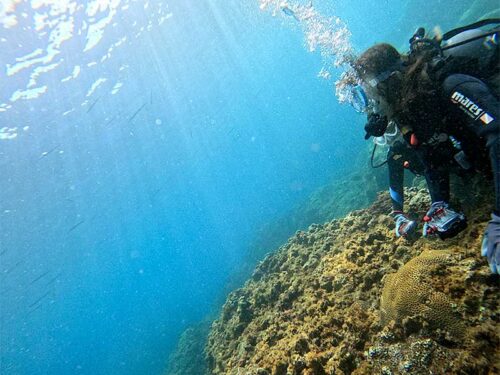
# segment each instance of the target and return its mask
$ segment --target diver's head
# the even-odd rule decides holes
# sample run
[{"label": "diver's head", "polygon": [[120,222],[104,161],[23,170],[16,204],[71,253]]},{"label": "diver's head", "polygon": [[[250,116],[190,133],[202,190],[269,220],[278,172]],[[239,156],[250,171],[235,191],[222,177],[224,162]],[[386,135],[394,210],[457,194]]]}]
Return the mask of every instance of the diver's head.
[{"label": "diver's head", "polygon": [[354,63],[354,68],[361,81],[361,85],[365,95],[375,103],[378,112],[382,112],[389,116],[392,111],[391,107],[397,99],[400,91],[402,79],[403,61],[401,56],[397,50],[392,46],[383,42],[374,46],[365,51]]},{"label": "diver's head", "polygon": [[360,77],[360,78],[364,80],[368,78],[377,76],[384,72],[388,71],[389,69],[401,60],[401,56],[395,48],[389,44],[385,43],[377,44],[371,47],[361,54],[354,64],[354,68]]}]

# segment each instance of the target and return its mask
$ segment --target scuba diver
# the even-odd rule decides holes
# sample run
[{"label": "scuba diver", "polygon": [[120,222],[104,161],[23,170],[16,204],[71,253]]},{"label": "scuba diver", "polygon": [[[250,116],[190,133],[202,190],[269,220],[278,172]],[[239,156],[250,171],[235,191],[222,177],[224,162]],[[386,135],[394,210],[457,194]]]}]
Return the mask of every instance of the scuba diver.
[{"label": "scuba diver", "polygon": [[[457,162],[465,155],[473,158],[461,162],[471,163],[476,170],[481,168],[481,155],[486,153],[491,165],[495,189],[494,209],[483,238],[482,255],[487,257],[492,273],[500,273],[500,139],[498,78],[500,69],[498,44],[500,19],[478,21],[474,24],[457,29],[432,39],[425,36],[425,30],[420,28],[410,40],[410,52],[403,56],[390,44],[378,44],[365,51],[352,65],[360,80],[359,85],[352,89],[354,105],[368,114],[367,132],[375,136],[383,132],[392,120],[396,123],[405,141],[416,153],[424,166],[424,173],[431,197],[432,203],[424,218],[423,236],[437,235],[442,239],[454,237],[468,225],[465,215],[451,208],[449,204],[449,165],[450,155],[442,145],[451,138],[457,142],[464,153],[459,152],[454,155]],[[480,28],[493,24],[497,27],[485,31]],[[371,124],[377,117],[377,127]]]}]

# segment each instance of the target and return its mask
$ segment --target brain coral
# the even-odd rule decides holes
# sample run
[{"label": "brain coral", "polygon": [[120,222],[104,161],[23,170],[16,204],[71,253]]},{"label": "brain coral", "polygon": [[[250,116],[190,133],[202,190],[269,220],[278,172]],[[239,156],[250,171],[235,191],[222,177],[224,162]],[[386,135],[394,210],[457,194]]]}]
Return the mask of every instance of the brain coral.
[{"label": "brain coral", "polygon": [[450,284],[453,277],[452,267],[454,260],[452,253],[448,251],[433,250],[423,252],[403,266],[398,272],[388,275],[382,292],[381,309],[384,320],[392,320],[401,321],[406,318],[418,316],[428,323],[431,328],[442,328],[454,335],[460,335],[462,331],[461,326],[461,319],[458,313],[454,310],[452,301],[444,289]]}]

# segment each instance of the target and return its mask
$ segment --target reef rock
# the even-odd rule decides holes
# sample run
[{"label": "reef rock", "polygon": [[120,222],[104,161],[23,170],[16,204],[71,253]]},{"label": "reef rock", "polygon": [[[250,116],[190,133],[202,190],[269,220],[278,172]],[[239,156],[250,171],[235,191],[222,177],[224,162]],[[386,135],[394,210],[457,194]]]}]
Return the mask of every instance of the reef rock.
[{"label": "reef rock", "polygon": [[204,355],[204,348],[210,327],[210,324],[207,320],[191,326],[184,331],[181,336],[174,351],[170,356],[165,373],[165,375],[204,375],[206,372],[206,365]]},{"label": "reef rock", "polygon": [[[490,273],[485,259],[480,256],[480,245],[490,206],[479,204],[480,209],[466,210],[470,226],[456,238],[445,241],[425,239],[410,241],[395,237],[389,197],[383,192],[370,208],[353,212],[344,218],[321,225],[311,225],[307,231],[300,231],[275,253],[266,257],[243,287],[230,294],[219,317],[212,325],[206,350],[210,374],[257,374],[261,375],[314,374],[432,374],[453,373],[476,374],[500,373],[499,338],[498,278]],[[408,190],[409,211],[422,216],[428,204],[426,191],[413,188]]]}]

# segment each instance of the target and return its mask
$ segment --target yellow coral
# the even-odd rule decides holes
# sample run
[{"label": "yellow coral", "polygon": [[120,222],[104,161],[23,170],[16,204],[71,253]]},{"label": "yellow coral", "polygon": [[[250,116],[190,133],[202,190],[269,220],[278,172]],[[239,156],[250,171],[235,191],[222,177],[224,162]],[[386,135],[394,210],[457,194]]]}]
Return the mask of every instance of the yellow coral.
[{"label": "yellow coral", "polygon": [[452,257],[450,251],[424,251],[419,256],[414,258],[406,264],[396,273],[387,276],[382,293],[381,308],[384,319],[400,321],[405,318],[418,315],[424,318],[433,328],[443,328],[453,334],[460,334],[460,319],[454,311],[452,301],[438,286],[447,283],[441,271],[444,267],[452,265]]}]

